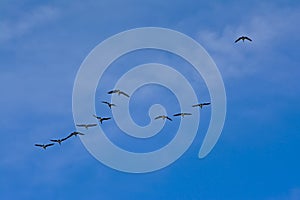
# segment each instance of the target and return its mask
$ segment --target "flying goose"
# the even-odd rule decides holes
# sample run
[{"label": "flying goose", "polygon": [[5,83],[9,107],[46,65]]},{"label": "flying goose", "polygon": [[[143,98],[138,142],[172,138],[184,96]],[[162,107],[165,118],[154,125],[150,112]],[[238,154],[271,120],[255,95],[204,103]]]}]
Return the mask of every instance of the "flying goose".
[{"label": "flying goose", "polygon": [[62,142],[69,138],[70,137],[64,137],[66,138],[58,139],[52,139],[49,141],[56,142],[57,142],[60,146]]},{"label": "flying goose", "polygon": [[251,41],[253,40],[246,36],[242,36],[240,37],[239,38],[235,40],[235,44],[236,43],[241,40],[244,42],[245,39]]},{"label": "flying goose", "polygon": [[118,95],[122,94],[127,97],[131,97],[129,95],[122,91],[118,89],[114,90],[112,90],[108,92],[108,94],[112,94],[117,93]]},{"label": "flying goose", "polygon": [[193,105],[191,106],[194,107],[198,107],[199,106],[202,110],[203,105],[204,106],[212,104],[208,102],[206,103],[201,103]]},{"label": "flying goose", "polygon": [[54,145],[54,143],[51,143],[47,144],[35,144],[35,146],[39,147],[43,147],[41,148],[45,149],[50,146]]},{"label": "flying goose", "polygon": [[69,138],[73,136],[82,135],[86,135],[80,132],[75,131],[71,133],[70,132],[69,136],[65,137],[68,138]]},{"label": "flying goose", "polygon": [[87,129],[90,127],[93,127],[98,125],[96,124],[76,124],[77,127],[83,127]]},{"label": "flying goose", "polygon": [[167,116],[163,115],[155,117],[155,121],[156,119],[160,119],[160,118],[164,120],[167,119],[171,121],[173,120]]},{"label": "flying goose", "polygon": [[183,117],[189,115],[193,115],[190,113],[179,113],[172,115],[175,116],[179,116]]},{"label": "flying goose", "polygon": [[111,119],[110,117],[101,117],[94,115],[93,116],[99,120],[102,125],[102,123],[103,121]]},{"label": "flying goose", "polygon": [[117,106],[114,104],[110,103],[106,101],[102,101],[102,103],[107,104],[111,110],[112,105],[113,106]]}]

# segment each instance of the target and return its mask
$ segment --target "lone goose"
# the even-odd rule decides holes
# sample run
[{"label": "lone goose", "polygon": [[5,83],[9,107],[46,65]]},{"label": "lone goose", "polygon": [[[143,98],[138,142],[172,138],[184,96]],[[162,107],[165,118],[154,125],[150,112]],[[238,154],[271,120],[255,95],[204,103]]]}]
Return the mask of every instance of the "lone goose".
[{"label": "lone goose", "polygon": [[118,89],[114,90],[112,90],[108,92],[108,94],[112,94],[117,93],[118,95],[122,94],[127,97],[131,97],[129,95],[122,91]]},{"label": "lone goose", "polygon": [[83,127],[87,129],[90,127],[93,127],[98,125],[96,124],[76,124],[77,127]]},{"label": "lone goose", "polygon": [[178,113],[173,115],[174,116],[180,116],[184,118],[184,116],[191,115],[193,114],[189,113]]},{"label": "lone goose", "polygon": [[47,144],[35,144],[35,146],[41,147],[46,150],[47,147],[54,145],[54,143],[51,143]]},{"label": "lone goose", "polygon": [[113,106],[117,106],[114,104],[110,103],[106,101],[102,101],[102,103],[107,104],[111,110],[112,105]]},{"label": "lone goose", "polygon": [[191,106],[194,107],[198,107],[199,106],[202,110],[203,105],[204,106],[212,104],[208,102],[209,103],[201,103],[193,105]]},{"label": "lone goose", "polygon": [[102,125],[102,123],[103,121],[111,119],[110,117],[102,117],[104,118],[94,115],[93,116],[99,120]]},{"label": "lone goose", "polygon": [[164,120],[167,119],[171,121],[173,120],[167,116],[163,115],[155,117],[155,121],[156,119],[160,119],[160,118]]},{"label": "lone goose", "polygon": [[253,40],[246,36],[242,36],[240,37],[239,38],[235,40],[235,44],[236,43],[241,40],[244,42],[245,39],[251,41]]}]

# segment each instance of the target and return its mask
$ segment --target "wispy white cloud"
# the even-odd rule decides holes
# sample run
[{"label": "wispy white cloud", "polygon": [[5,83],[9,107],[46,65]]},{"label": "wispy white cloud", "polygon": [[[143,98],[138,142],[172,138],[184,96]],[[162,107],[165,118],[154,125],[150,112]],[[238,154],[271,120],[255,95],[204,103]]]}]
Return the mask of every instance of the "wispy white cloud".
[{"label": "wispy white cloud", "polygon": [[[239,25],[228,25],[221,31],[216,31],[207,29],[199,31],[198,36],[198,40],[204,45],[220,67],[225,77],[240,77],[255,72],[261,66],[257,64],[258,60],[263,58],[266,53],[270,56],[278,51],[277,47],[283,43],[297,40],[297,34],[299,31],[299,26],[296,25],[300,16],[299,8],[292,9],[270,8],[270,12],[261,12],[263,13],[256,12],[243,17],[243,20],[239,21]],[[234,44],[234,40],[241,35],[247,35],[253,39],[253,43],[249,44],[241,42],[241,43]],[[266,9],[263,5],[260,10]],[[244,60],[247,60],[247,64],[245,64]]]},{"label": "wispy white cloud", "polygon": [[34,28],[39,26],[44,23],[48,22],[55,19],[59,16],[59,11],[57,8],[50,6],[43,6],[30,10],[29,12],[21,14],[15,19],[4,19],[4,20],[0,22],[0,42],[6,41],[14,38],[22,36],[27,33],[31,32]]}]

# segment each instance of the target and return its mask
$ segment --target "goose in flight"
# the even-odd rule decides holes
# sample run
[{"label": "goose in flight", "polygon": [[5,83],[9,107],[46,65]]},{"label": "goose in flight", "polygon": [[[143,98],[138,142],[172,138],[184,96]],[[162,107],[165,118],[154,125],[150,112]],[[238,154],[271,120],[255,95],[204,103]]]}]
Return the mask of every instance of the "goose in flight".
[{"label": "goose in flight", "polygon": [[167,116],[163,115],[155,117],[155,121],[156,119],[160,119],[160,118],[164,120],[167,119],[171,121],[173,120]]},{"label": "goose in flight", "polygon": [[67,139],[73,136],[82,135],[86,135],[80,132],[75,131],[71,133],[70,132],[69,136],[66,137]]},{"label": "goose in flight", "polygon": [[97,124],[76,124],[77,127],[83,127],[87,129],[91,127],[97,126]]},{"label": "goose in flight", "polygon": [[180,116],[184,118],[184,116],[191,115],[193,114],[189,113],[178,113],[173,115],[174,116]]},{"label": "goose in flight", "polygon": [[54,143],[51,143],[47,144],[35,144],[35,146],[39,147],[43,147],[41,148],[45,149],[50,146],[54,145]]},{"label": "goose in flight", "polygon": [[235,40],[235,44],[236,43],[241,40],[244,42],[245,39],[251,41],[253,40],[246,36],[242,36],[240,37],[239,38]]},{"label": "goose in flight", "polygon": [[64,137],[66,138],[58,139],[52,139],[49,141],[53,142],[57,142],[60,146],[62,142],[69,138],[70,137]]},{"label": "goose in flight", "polygon": [[62,139],[52,139],[49,141],[53,142],[57,142],[60,146],[61,144],[61,142],[65,140]]},{"label": "goose in flight", "polygon": [[129,95],[122,91],[118,89],[116,90],[112,90],[108,92],[108,94],[112,94],[117,93],[118,95],[122,95],[121,94],[127,97],[131,97]]},{"label": "goose in flight", "polygon": [[203,106],[206,106],[212,104],[208,102],[209,103],[201,103],[193,105],[191,106],[194,107],[198,107],[198,106],[202,109]]},{"label": "goose in flight", "polygon": [[102,103],[107,104],[111,110],[112,105],[113,106],[117,106],[114,104],[110,103],[106,101],[102,101]]},{"label": "goose in flight", "polygon": [[103,121],[111,119],[110,117],[101,117],[94,115],[93,116],[99,120],[102,125],[102,123]]}]

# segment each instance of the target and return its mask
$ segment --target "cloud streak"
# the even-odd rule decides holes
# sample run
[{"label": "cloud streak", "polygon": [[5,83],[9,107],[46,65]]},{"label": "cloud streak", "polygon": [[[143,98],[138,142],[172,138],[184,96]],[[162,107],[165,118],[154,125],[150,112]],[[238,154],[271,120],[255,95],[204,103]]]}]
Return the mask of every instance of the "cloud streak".
[{"label": "cloud streak", "polygon": [[28,12],[18,16],[17,19],[6,19],[1,22],[0,23],[0,31],[1,29],[0,38],[0,42],[8,41],[12,39],[20,37],[31,32],[37,27],[43,24],[53,20],[57,18],[59,15],[59,11],[57,8],[50,6],[41,6],[31,10]]},{"label": "cloud streak", "polygon": [[[229,78],[236,77],[242,77],[257,71],[260,65],[253,60],[263,59],[263,56],[267,54],[270,56],[276,52],[278,46],[285,42],[291,42],[297,39],[297,34],[299,31],[299,26],[295,26],[295,24],[298,20],[300,18],[299,9],[287,9],[283,10],[278,8],[273,8],[272,12],[259,14],[255,13],[244,18],[244,20],[239,22],[239,25],[228,25],[220,32],[207,29],[199,32],[198,35],[198,40],[206,47],[218,64],[223,72],[225,77]],[[234,45],[234,40],[241,35],[249,35],[253,40],[253,42],[248,44],[241,42]],[[243,63],[247,59],[247,64]]]}]

